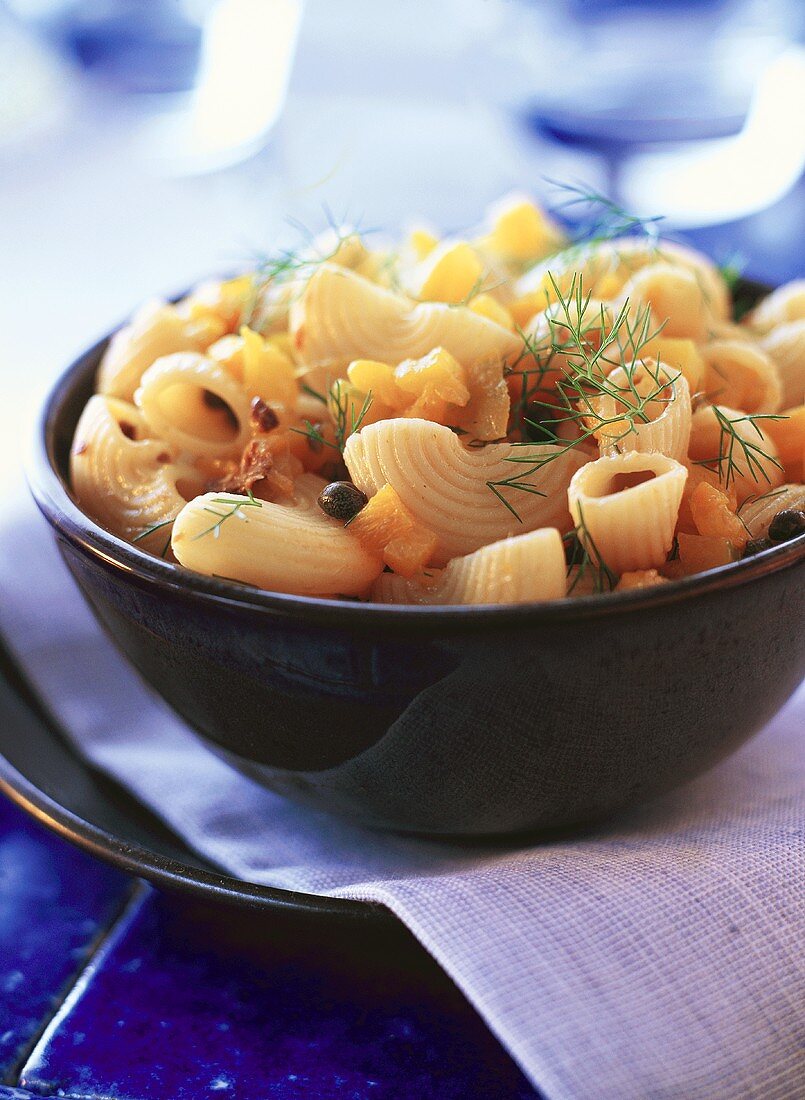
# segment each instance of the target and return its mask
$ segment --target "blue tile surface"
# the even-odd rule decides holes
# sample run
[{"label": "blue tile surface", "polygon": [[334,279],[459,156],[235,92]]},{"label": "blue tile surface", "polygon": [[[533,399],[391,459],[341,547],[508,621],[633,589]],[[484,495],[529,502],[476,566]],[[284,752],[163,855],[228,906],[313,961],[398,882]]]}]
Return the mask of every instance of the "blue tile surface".
[{"label": "blue tile surface", "polygon": [[354,934],[351,943],[329,944],[314,937],[301,943],[263,917],[248,929],[232,911],[201,918],[187,907],[150,892],[135,902],[102,951],[97,968],[56,1019],[23,1072],[20,1083],[38,1095],[113,1097],[120,1100],[197,1100],[280,1098],[415,1098],[421,1100],[478,1097],[525,1100],[536,1094],[457,991],[419,949],[390,958]]},{"label": "blue tile surface", "polygon": [[0,798],[0,1076],[5,1080],[40,1030],[44,1020],[52,1014],[94,947],[96,941],[119,910],[131,887],[127,879],[45,831],[5,799]]}]

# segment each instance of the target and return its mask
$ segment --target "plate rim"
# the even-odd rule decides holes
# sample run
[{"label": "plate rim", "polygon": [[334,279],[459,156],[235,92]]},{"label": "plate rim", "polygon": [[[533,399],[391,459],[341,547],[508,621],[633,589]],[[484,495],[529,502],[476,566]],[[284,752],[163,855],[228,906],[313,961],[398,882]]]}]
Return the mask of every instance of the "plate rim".
[{"label": "plate rim", "polygon": [[[248,882],[230,874],[198,867],[148,848],[138,841],[130,841],[87,819],[43,790],[0,751],[0,791],[22,810],[56,835],[130,876],[144,879],[167,892],[185,894],[207,902],[215,901],[239,908],[280,912],[308,918],[327,918],[351,923],[399,924],[397,918],[382,904],[363,900],[331,897]],[[58,737],[71,756],[78,758],[79,754],[69,739],[63,735],[15,656],[4,643],[0,648],[0,674],[17,700],[52,737]],[[87,772],[91,775],[96,770],[87,762]],[[164,826],[174,837],[176,831]],[[178,842],[189,848],[180,836]]]}]

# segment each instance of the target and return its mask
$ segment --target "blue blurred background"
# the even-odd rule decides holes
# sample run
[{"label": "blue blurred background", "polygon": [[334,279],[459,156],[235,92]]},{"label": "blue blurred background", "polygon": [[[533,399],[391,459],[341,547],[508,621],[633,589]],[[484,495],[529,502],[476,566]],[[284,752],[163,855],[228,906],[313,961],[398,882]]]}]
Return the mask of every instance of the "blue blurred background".
[{"label": "blue blurred background", "polygon": [[609,192],[636,214],[666,214],[669,226],[725,261],[740,254],[750,275],[776,283],[800,273],[805,221],[805,56],[802,0],[667,0],[660,2],[585,0],[176,0],[0,0],[0,370],[4,384],[0,431],[7,442],[69,356],[155,291],[171,291],[293,237],[288,218],[319,229],[325,203],[337,218],[394,231],[414,218],[450,230],[474,223],[486,203],[513,186],[552,199],[545,177],[579,181]]}]

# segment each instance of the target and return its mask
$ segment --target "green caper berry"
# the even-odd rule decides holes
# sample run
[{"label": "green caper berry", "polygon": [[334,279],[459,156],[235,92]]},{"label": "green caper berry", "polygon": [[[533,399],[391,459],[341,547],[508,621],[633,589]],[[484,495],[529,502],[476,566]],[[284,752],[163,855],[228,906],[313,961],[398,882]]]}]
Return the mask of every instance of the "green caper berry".
[{"label": "green caper berry", "polygon": [[367,496],[349,481],[337,481],[329,484],[322,490],[318,498],[318,503],[320,507],[328,516],[346,522],[352,520],[367,503]]},{"label": "green caper berry", "polygon": [[805,532],[805,510],[799,509],[785,509],[775,515],[770,524],[768,532],[769,538],[775,542],[783,542],[788,541]]}]

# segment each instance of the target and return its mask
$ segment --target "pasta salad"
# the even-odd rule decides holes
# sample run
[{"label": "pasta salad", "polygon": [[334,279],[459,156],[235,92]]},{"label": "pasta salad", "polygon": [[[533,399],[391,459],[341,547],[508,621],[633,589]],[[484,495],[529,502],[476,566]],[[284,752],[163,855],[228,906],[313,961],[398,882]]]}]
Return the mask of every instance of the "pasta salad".
[{"label": "pasta salad", "polygon": [[709,259],[656,234],[654,223],[636,222],[571,242],[547,212],[525,197],[511,196],[490,209],[481,228],[463,238],[444,238],[416,228],[396,247],[371,247],[357,231],[335,228],[296,253],[286,252],[233,279],[203,283],[178,303],[148,302],[109,342],[75,433],[69,471],[78,506],[110,532],[181,567],[283,593],[399,604],[496,604],[546,600],[657,585],[734,561],[805,532],[805,280],[783,285],[737,322],[727,278]]}]

